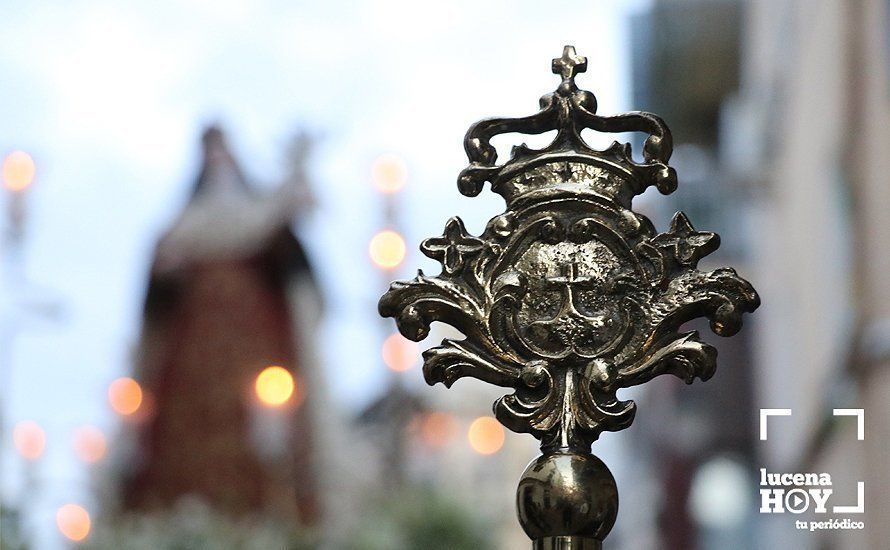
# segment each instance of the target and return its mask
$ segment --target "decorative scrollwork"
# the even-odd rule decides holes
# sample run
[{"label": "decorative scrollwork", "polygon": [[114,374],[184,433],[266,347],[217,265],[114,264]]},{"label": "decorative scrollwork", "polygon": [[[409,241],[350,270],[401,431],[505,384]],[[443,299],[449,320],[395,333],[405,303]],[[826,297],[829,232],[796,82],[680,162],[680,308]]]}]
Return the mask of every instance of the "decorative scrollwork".
[{"label": "decorative scrollwork", "polygon": [[[508,429],[534,434],[546,450],[587,451],[603,430],[618,431],[631,425],[636,404],[617,399],[616,390],[645,382],[667,372],[691,383],[696,377],[707,381],[716,369],[716,349],[700,340],[696,332],[678,333],[682,324],[697,317],[709,318],[713,332],[728,337],[740,330],[743,313],[757,309],[760,299],[751,285],[729,268],[700,272],[697,262],[720,246],[717,234],[695,230],[685,214],[677,212],[667,232],[657,234],[651,222],[631,209],[632,199],[653,184],[666,194],[676,189],[676,173],[667,163],[671,154],[671,134],[661,118],[643,112],[607,117],[597,116],[594,95],[578,89],[573,78],[586,69],[586,59],[567,46],[561,58],[553,60],[553,71],[563,79],[556,91],[541,98],[541,112],[526,118],[484,120],[471,127],[464,143],[471,164],[458,177],[459,190],[466,195],[477,195],[486,181],[507,201],[506,212],[492,219],[480,237],[469,235],[459,217],[448,220],[443,236],[424,240],[420,250],[443,265],[440,275],[393,283],[378,305],[381,316],[394,317],[403,336],[416,341],[426,337],[434,320],[454,326],[467,337],[461,341],[448,340],[424,353],[426,381],[449,386],[466,375],[516,391],[495,402],[495,415]],[[632,161],[629,144],[614,143],[604,151],[591,149],[579,135],[585,127],[604,132],[648,132],[642,164]],[[556,129],[555,140],[541,151],[517,145],[509,161],[499,166],[490,138],[506,132],[540,133]]]}]

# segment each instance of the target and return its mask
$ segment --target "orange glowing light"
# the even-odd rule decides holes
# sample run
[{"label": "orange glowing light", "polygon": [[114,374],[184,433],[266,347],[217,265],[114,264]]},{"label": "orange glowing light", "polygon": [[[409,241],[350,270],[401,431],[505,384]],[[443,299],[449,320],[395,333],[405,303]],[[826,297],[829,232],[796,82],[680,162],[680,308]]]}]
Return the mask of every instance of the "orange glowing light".
[{"label": "orange glowing light", "polygon": [[292,374],[282,367],[278,366],[271,366],[264,369],[256,378],[255,387],[256,393],[261,402],[267,405],[274,406],[278,406],[282,405],[288,401],[294,393],[295,389],[295,382]]},{"label": "orange glowing light", "polygon": [[20,454],[25,458],[32,461],[37,459],[43,454],[46,444],[46,438],[44,430],[35,422],[31,421],[24,421],[17,424],[14,429],[13,434],[14,445]]},{"label": "orange glowing light", "polygon": [[56,514],[56,521],[60,532],[68,539],[76,542],[84,540],[89,535],[91,528],[91,522],[89,514],[82,506],[75,504],[65,504],[59,508]]},{"label": "orange glowing light", "polygon": [[488,416],[475,419],[470,426],[468,433],[468,439],[471,446],[475,452],[485,455],[493,454],[500,450],[504,444],[505,436],[503,428],[497,420]]},{"label": "orange glowing light", "polygon": [[107,449],[107,444],[105,436],[101,430],[94,426],[82,426],[75,432],[74,441],[74,448],[75,452],[80,459],[90,464],[98,462],[105,456]]},{"label": "orange glowing light", "polygon": [[406,253],[406,247],[404,239],[397,232],[390,230],[383,230],[376,234],[372,239],[369,246],[369,250],[370,256],[373,262],[380,267],[388,269],[392,269],[401,264],[405,257]]},{"label": "orange glowing light", "polygon": [[15,192],[24,190],[32,183],[36,172],[36,166],[31,156],[23,151],[14,151],[5,157],[2,166],[2,176],[5,187],[10,190]]},{"label": "orange glowing light", "polygon": [[372,165],[372,179],[378,191],[385,194],[392,194],[398,192],[405,186],[407,179],[407,167],[404,161],[396,155],[390,154],[385,154],[377,158]]},{"label": "orange glowing light", "polygon": [[118,413],[125,416],[131,415],[139,409],[143,401],[143,392],[140,384],[131,378],[124,377],[114,380],[109,387],[108,396],[111,407]]},{"label": "orange glowing light", "polygon": [[384,342],[382,349],[382,356],[385,364],[394,371],[401,372],[408,370],[415,364],[419,356],[417,344],[407,339],[396,333],[388,337]]},{"label": "orange glowing light", "polygon": [[420,425],[420,435],[424,442],[430,446],[439,448],[444,446],[450,442],[457,433],[458,429],[456,420],[449,414],[442,412],[432,412],[425,416]]}]

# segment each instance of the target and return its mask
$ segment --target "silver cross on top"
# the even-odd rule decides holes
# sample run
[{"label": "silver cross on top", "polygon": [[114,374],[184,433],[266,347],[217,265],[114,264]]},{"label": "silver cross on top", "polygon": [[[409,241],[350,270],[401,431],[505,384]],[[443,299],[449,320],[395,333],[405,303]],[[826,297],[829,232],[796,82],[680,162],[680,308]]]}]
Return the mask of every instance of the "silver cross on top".
[{"label": "silver cross on top", "polygon": [[564,47],[562,57],[552,59],[552,73],[561,75],[564,81],[571,80],[578,74],[586,72],[587,68],[587,58],[576,54],[575,47],[568,45]]}]

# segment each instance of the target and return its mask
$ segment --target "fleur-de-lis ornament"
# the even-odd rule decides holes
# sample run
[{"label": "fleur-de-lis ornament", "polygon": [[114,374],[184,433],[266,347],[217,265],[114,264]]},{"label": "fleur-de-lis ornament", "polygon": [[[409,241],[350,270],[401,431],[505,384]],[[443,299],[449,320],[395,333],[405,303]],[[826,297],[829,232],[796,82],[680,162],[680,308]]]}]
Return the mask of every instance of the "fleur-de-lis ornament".
[{"label": "fleur-de-lis ornament", "polygon": [[[729,267],[700,272],[696,264],[720,245],[717,234],[695,230],[684,213],[675,214],[668,232],[657,234],[650,220],[632,210],[632,199],[653,185],[666,195],[676,190],[676,172],[667,164],[672,151],[671,133],[659,116],[639,112],[610,116],[598,116],[595,96],[576,87],[575,76],[585,71],[588,62],[567,45],[561,57],[553,60],[552,70],[563,78],[556,91],[541,98],[539,113],[523,118],[497,118],[480,121],[469,129],[464,144],[471,164],[458,177],[459,190],[470,197],[479,194],[486,182],[506,200],[507,210],[491,220],[480,237],[469,235],[459,217],[448,220],[443,236],[424,240],[421,251],[442,263],[442,273],[393,283],[378,305],[381,316],[394,317],[403,336],[416,341],[427,337],[432,321],[443,321],[463,332],[465,340],[447,340],[423,353],[425,381],[449,386],[465,375],[514,390],[494,403],[495,417],[512,431],[529,433],[541,440],[542,455],[530,464],[520,481],[517,504],[521,524],[537,548],[600,548],[617,515],[617,490],[610,471],[589,449],[602,431],[618,431],[631,425],[636,409],[634,402],[617,399],[616,391],[668,372],[690,382],[711,378],[716,368],[716,349],[700,340],[696,331],[679,333],[680,326],[693,318],[707,317],[715,334],[728,337],[740,330],[742,314],[758,308],[759,298],[752,286]],[[646,132],[642,163],[633,161],[630,145],[615,142],[604,151],[590,148],[580,135],[585,128],[607,133]],[[509,160],[500,165],[490,139],[504,133],[540,134],[555,129],[555,139],[542,150],[516,145]]]}]

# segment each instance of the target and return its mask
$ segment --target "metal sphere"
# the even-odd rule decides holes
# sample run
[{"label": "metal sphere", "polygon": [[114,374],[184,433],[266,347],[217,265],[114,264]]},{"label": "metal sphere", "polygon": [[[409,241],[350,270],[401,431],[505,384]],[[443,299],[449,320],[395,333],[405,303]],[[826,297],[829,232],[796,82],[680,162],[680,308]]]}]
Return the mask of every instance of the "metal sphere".
[{"label": "metal sphere", "polygon": [[558,452],[541,456],[529,464],[521,478],[517,493],[517,505],[519,520],[525,532],[534,540],[557,537],[603,540],[613,527],[618,511],[618,494],[614,478],[605,464],[594,455]]}]

